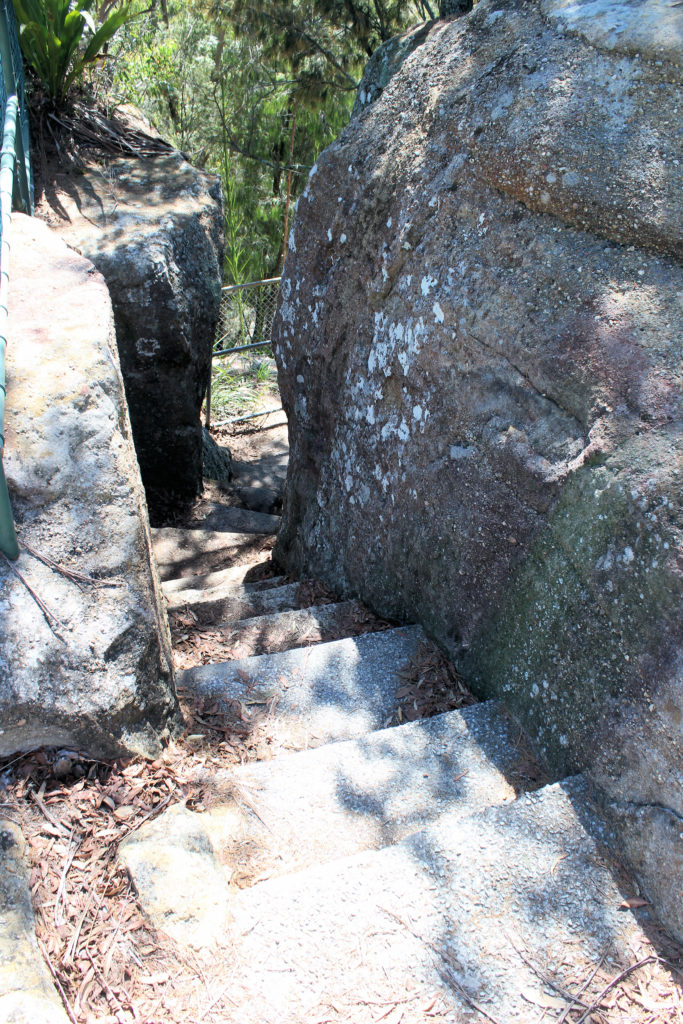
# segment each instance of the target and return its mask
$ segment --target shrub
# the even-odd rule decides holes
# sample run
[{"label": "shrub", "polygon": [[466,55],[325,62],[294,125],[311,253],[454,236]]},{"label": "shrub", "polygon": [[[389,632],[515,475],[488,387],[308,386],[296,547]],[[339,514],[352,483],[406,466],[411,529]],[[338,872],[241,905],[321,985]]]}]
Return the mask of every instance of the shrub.
[{"label": "shrub", "polygon": [[40,80],[49,98],[58,106],[63,104],[70,87],[87,65],[98,59],[103,49],[119,28],[132,17],[131,4],[123,3],[115,8],[98,27],[90,13],[95,0],[12,0],[20,31],[20,42],[24,58]]}]

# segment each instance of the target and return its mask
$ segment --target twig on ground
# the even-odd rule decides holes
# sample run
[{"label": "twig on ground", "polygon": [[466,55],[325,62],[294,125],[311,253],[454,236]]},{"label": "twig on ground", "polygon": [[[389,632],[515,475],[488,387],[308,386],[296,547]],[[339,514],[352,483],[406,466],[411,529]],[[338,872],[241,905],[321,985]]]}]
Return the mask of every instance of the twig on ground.
[{"label": "twig on ground", "polygon": [[59,832],[65,836],[70,838],[70,834],[67,830],[50,812],[45,805],[42,799],[42,793],[31,792],[31,795],[34,802],[48,822]]},{"label": "twig on ground", "polygon": [[[571,1007],[571,1003],[579,1004],[583,1009],[589,1009],[589,1004],[579,999],[578,996],[565,989],[550,976],[538,968],[528,956],[520,949],[507,932],[505,932],[507,939],[523,961],[543,983],[553,989],[565,999],[570,1000],[570,1006],[564,1011],[565,1015]],[[602,956],[601,963],[604,959],[604,955]]]},{"label": "twig on ground", "polygon": [[122,585],[122,580],[116,576],[109,579],[101,579],[84,574],[66,567],[56,562],[48,556],[42,554],[22,540],[20,540],[19,544],[21,548],[44,564],[49,568],[73,582],[82,589],[82,585],[89,585],[103,587],[110,587]]},{"label": "twig on ground", "polygon": [[123,1012],[124,1006],[109,985],[106,979],[98,967],[92,955],[88,949],[85,952],[94,970],[96,977],[106,993],[109,995],[119,1012]]},{"label": "twig on ground", "polygon": [[658,956],[651,956],[646,957],[622,971],[611,980],[603,989],[593,1002],[577,1020],[575,1024],[582,1024],[590,1015],[598,1010],[601,1003],[607,994],[630,974],[649,963],[654,962],[661,962]]},{"label": "twig on ground", "polygon": [[607,954],[606,950],[601,956],[599,962],[592,971],[587,979],[581,987],[558,1019],[557,1024],[564,1024],[569,1013],[573,1009],[582,1003],[578,997],[586,991],[602,966]]},{"label": "twig on ground", "polygon": [[73,1024],[79,1024],[70,1005],[63,987],[57,974],[51,962],[46,948],[38,938],[37,940],[39,948],[50,973],[58,989],[68,1016]]},{"label": "twig on ground", "polygon": [[445,950],[440,948],[417,932],[405,921],[398,915],[384,907],[379,907],[383,912],[394,919],[442,960],[446,967],[449,982],[461,998],[469,1005],[493,1024],[501,1024],[501,1022],[470,996],[454,974],[457,963],[451,955]]},{"label": "twig on ground", "polygon": [[200,1022],[207,1016],[212,1009],[224,999],[226,998],[236,1006],[238,1004],[228,996],[228,990],[232,982],[228,982],[204,1009],[196,1019]]},{"label": "twig on ground", "polygon": [[59,927],[65,921],[60,912],[62,901],[64,900],[66,885],[66,877],[71,866],[75,854],[78,849],[80,842],[74,839],[73,828],[72,828],[62,870],[60,876],[59,886],[57,891],[55,904],[53,913],[55,926]]},{"label": "twig on ground", "polygon": [[74,957],[80,934],[94,895],[94,889],[90,889],[86,902],[73,934],[70,940],[63,958],[63,964],[70,964]]},{"label": "twig on ground", "polygon": [[140,819],[136,821],[134,825],[129,831],[131,832],[135,831],[148,820],[156,815],[168,805],[177,792],[177,788],[171,792]]}]

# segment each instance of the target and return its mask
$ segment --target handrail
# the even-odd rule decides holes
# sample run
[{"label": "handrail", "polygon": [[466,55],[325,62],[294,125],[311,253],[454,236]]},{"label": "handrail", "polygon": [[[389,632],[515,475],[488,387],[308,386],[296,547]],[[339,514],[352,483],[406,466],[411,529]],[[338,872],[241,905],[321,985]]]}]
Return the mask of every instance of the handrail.
[{"label": "handrail", "polygon": [[4,447],[4,410],[6,390],[5,353],[7,340],[10,238],[9,233],[13,201],[28,214],[33,213],[33,188],[31,172],[27,113],[24,102],[24,75],[16,20],[12,0],[0,0],[0,117],[3,131],[2,152],[0,160],[0,552],[11,559],[17,559],[19,551],[2,459]]},{"label": "handrail", "polygon": [[238,284],[225,286],[221,289],[223,293],[231,293],[245,289],[255,288],[270,284],[281,283],[281,277],[275,277],[273,278],[260,280]]},{"label": "handrail", "polygon": [[14,179],[16,123],[19,99],[14,95],[7,99],[0,166],[0,254],[0,551],[13,560],[18,557],[19,552],[7,485],[2,464],[2,455],[4,448],[4,409],[6,389],[5,366],[5,353],[7,337],[9,273],[9,255],[10,251],[9,230],[11,220],[12,198]]}]

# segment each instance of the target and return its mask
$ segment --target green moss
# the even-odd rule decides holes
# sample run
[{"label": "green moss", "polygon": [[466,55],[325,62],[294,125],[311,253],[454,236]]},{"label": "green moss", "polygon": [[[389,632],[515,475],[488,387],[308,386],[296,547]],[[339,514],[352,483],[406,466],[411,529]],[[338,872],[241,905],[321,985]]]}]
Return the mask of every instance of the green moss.
[{"label": "green moss", "polygon": [[681,526],[673,520],[675,504],[666,498],[675,476],[663,467],[676,465],[668,448],[653,450],[639,437],[605,465],[586,465],[568,482],[548,522],[509,587],[502,607],[483,627],[460,668],[478,693],[503,699],[523,723],[550,767],[560,773],[582,768],[590,760],[595,743],[602,742],[617,701],[648,700],[652,666],[662,666],[667,656],[665,638],[673,633],[680,608],[680,582],[669,563]]}]

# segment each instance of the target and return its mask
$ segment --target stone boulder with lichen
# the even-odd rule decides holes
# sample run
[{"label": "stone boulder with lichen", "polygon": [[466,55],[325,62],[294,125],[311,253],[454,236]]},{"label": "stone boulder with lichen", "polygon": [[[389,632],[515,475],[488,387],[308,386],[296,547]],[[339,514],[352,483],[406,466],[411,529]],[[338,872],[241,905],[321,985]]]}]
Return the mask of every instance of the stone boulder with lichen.
[{"label": "stone boulder with lichen", "polygon": [[679,108],[683,51],[683,8],[672,0],[532,0],[482,0],[467,17],[434,24],[420,46],[406,57],[382,93],[320,158],[297,208],[274,331],[282,393],[290,424],[290,464],[276,558],[289,572],[320,577],[340,592],[359,595],[384,616],[421,622],[451,655],[479,695],[501,697],[521,722],[553,776],[584,769],[619,826],[624,850],[664,921],[681,937],[683,861],[680,838],[683,803],[681,425],[682,163]]}]

